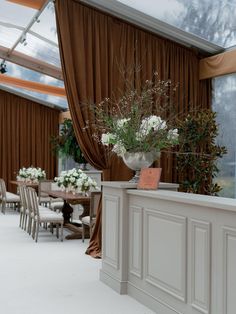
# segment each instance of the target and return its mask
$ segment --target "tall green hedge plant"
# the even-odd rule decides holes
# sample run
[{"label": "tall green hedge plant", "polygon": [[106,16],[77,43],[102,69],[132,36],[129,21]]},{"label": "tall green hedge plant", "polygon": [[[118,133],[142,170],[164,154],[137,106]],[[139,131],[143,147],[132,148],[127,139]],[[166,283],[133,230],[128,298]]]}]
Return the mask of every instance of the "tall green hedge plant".
[{"label": "tall green hedge plant", "polygon": [[179,122],[179,153],[177,159],[178,170],[180,179],[180,190],[182,191],[200,194],[217,195],[221,188],[218,183],[214,183],[214,179],[219,171],[217,164],[217,159],[222,157],[227,152],[225,147],[216,145],[216,138],[218,134],[218,126],[216,122],[216,113],[209,110],[204,110],[192,115],[189,115],[183,120]]}]

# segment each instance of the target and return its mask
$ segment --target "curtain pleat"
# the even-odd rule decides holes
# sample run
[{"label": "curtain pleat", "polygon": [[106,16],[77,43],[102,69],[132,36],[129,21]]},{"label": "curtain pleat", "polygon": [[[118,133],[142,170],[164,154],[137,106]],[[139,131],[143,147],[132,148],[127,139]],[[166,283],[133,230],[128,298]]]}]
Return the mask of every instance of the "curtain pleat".
[{"label": "curtain pleat", "polygon": [[10,180],[15,180],[18,170],[22,167],[30,167],[31,165],[45,169],[48,179],[54,178],[57,174],[57,161],[52,151],[50,141],[50,137],[58,134],[59,115],[59,111],[39,104],[29,100],[4,91],[0,91],[0,153],[0,177],[6,181],[7,189],[14,192],[16,191],[16,187],[9,183]]}]

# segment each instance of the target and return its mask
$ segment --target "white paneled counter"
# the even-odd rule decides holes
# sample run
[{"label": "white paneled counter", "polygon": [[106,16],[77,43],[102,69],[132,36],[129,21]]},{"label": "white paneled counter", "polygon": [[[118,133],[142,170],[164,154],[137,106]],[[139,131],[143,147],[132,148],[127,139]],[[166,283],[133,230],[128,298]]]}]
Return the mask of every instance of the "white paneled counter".
[{"label": "white paneled counter", "polygon": [[120,294],[129,294],[156,312],[162,314],[200,314],[236,314],[236,200],[216,197],[175,192],[177,185],[161,184],[158,191],[152,191],[136,190],[136,185],[125,182],[103,182],[103,235],[102,268],[100,272],[100,279]]}]

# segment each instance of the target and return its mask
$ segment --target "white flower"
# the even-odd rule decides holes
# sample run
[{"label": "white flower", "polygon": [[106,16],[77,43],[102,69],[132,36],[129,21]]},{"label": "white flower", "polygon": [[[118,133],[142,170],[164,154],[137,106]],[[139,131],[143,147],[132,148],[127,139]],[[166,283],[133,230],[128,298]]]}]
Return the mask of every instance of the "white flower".
[{"label": "white flower", "polygon": [[148,135],[149,134],[151,130],[158,131],[158,130],[162,130],[166,129],[167,126],[165,121],[161,119],[161,117],[153,115],[143,119],[141,123],[140,130],[138,133],[140,137],[144,136],[144,137]]},{"label": "white flower", "polygon": [[25,181],[29,182],[32,181],[36,183],[38,182],[38,180],[46,178],[46,172],[40,168],[36,168],[32,167],[26,168],[24,167],[20,169],[18,174],[17,176],[17,180]]},{"label": "white flower", "polygon": [[86,175],[83,171],[79,169],[74,168],[72,169],[67,171],[63,171],[59,177],[55,177],[54,180],[61,189],[64,190],[70,191],[74,193],[80,191],[88,191],[92,187],[96,188],[96,182],[91,178]]},{"label": "white flower", "polygon": [[108,146],[109,144],[113,144],[116,137],[115,138],[114,134],[110,133],[105,133],[103,134],[102,135],[101,140],[102,144]]},{"label": "white flower", "polygon": [[118,119],[116,122],[116,124],[117,128],[122,129],[127,123],[128,122],[130,121],[130,118],[126,118],[122,119]]},{"label": "white flower", "polygon": [[167,138],[172,141],[178,140],[179,135],[178,133],[178,129],[170,129],[168,132]]},{"label": "white flower", "polygon": [[123,143],[119,143],[115,144],[112,150],[114,152],[119,156],[123,156],[126,151],[125,147],[121,144]]}]

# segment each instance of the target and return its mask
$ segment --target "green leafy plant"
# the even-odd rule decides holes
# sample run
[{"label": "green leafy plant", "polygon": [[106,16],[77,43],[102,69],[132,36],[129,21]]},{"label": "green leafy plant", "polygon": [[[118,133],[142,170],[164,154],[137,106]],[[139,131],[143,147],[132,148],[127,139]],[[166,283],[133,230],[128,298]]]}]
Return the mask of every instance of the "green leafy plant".
[{"label": "green leafy plant", "polygon": [[65,119],[61,127],[59,135],[51,138],[51,142],[55,153],[62,157],[72,157],[76,163],[80,163],[83,164],[87,163],[86,159],[85,159],[79,146],[75,135],[73,127],[72,120],[68,119]]},{"label": "green leafy plant", "polygon": [[217,159],[222,157],[227,152],[225,147],[216,145],[215,140],[218,134],[218,126],[216,122],[216,113],[209,110],[202,110],[195,114],[187,116],[184,120],[180,121],[178,129],[179,133],[179,152],[177,158],[177,164],[181,183],[180,188],[181,191],[190,192],[199,194],[216,195],[221,189],[218,183],[214,183],[214,179],[219,171],[217,164]]}]

